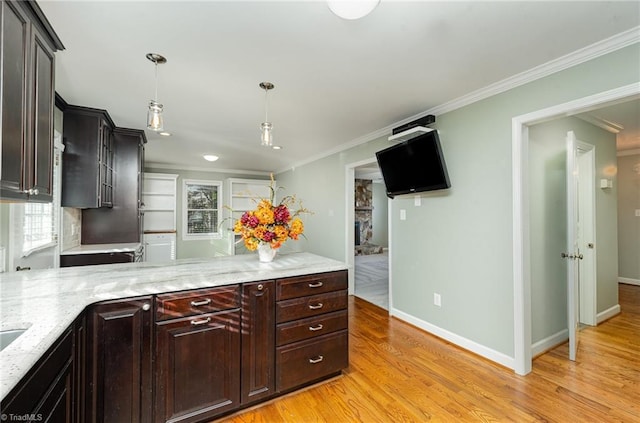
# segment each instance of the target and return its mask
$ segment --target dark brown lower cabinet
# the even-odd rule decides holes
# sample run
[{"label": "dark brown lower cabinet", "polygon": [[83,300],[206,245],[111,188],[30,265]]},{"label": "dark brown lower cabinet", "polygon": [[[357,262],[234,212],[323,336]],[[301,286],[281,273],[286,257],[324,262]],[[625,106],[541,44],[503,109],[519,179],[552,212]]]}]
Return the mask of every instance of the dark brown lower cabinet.
[{"label": "dark brown lower cabinet", "polygon": [[2,420],[13,421],[71,422],[73,417],[73,331],[70,327],[63,334],[21,381],[3,400],[0,406],[3,416]]},{"label": "dark brown lower cabinet", "polygon": [[169,320],[156,323],[157,344],[156,351],[155,410],[155,422],[176,422],[187,423],[208,421],[216,416],[238,408],[240,403],[240,308],[225,311]]},{"label": "dark brown lower cabinet", "polygon": [[86,378],[85,394],[86,398],[86,417],[78,421],[96,423],[150,423],[152,414],[152,348],[153,296],[105,302],[89,307],[87,315]]},{"label": "dark brown lower cabinet", "polygon": [[274,394],[275,386],[275,281],[267,281],[244,284],[242,290],[242,354],[241,377],[241,401],[243,405],[268,398]]}]

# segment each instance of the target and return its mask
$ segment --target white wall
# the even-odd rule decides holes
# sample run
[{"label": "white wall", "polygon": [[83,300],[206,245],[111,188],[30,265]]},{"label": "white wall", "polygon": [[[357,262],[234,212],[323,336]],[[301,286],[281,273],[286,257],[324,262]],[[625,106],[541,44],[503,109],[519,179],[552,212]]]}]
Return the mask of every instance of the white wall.
[{"label": "white wall", "polygon": [[[392,292],[391,312],[446,335],[458,342],[509,365],[509,358],[514,356],[514,317],[512,205],[512,118],[558,104],[640,81],[640,45],[635,44],[614,52],[439,116],[435,126],[439,131],[452,185],[451,190],[422,194],[422,206],[415,207],[413,196],[395,198],[390,209],[392,231],[390,240]],[[317,213],[307,220],[307,250],[345,261],[345,173],[345,165],[371,159],[376,151],[387,146],[386,135],[367,143],[279,174],[278,182],[310,200],[307,205]],[[442,307],[433,306],[433,292],[442,294]],[[407,219],[401,222],[398,218],[401,208],[406,211]]]}]

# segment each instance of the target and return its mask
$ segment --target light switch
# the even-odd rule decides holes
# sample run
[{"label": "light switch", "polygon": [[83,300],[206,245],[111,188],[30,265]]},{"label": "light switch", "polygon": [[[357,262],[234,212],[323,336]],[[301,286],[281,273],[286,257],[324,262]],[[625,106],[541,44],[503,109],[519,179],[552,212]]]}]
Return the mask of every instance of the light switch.
[{"label": "light switch", "polygon": [[414,198],[414,206],[418,207],[421,206],[421,197],[418,195],[417,194]]},{"label": "light switch", "polygon": [[640,209],[636,209],[635,212],[635,217],[640,217]]},{"label": "light switch", "polygon": [[406,211],[405,209],[401,209],[400,212],[400,220],[406,220]]}]

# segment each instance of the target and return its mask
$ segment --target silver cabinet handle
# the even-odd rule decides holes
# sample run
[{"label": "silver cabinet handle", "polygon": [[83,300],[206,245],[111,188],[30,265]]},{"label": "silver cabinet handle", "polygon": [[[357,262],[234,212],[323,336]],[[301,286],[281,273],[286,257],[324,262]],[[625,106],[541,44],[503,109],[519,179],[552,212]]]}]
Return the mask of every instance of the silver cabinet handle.
[{"label": "silver cabinet handle", "polygon": [[146,303],[142,305],[142,310],[145,311],[149,311],[151,307],[149,303]]},{"label": "silver cabinet handle", "polygon": [[309,307],[308,305],[309,309],[314,310],[321,309],[323,307],[323,303],[319,303],[315,305],[311,305],[310,303]]},{"label": "silver cabinet handle", "polygon": [[196,326],[203,325],[209,323],[211,320],[210,316],[205,319],[201,320],[193,320],[189,323],[191,323],[191,325]]},{"label": "silver cabinet handle", "polygon": [[37,195],[39,194],[39,190],[36,188],[32,188],[30,189],[26,189],[22,191],[22,193],[30,195]]},{"label": "silver cabinet handle", "polygon": [[207,305],[211,303],[211,299],[204,299],[206,300],[196,301],[191,301],[191,306],[196,307],[203,306]]},{"label": "silver cabinet handle", "polygon": [[265,288],[264,287],[263,284],[259,284],[257,287],[258,290],[261,291]]},{"label": "silver cabinet handle", "polygon": [[319,281],[321,282],[313,283],[309,283],[308,286],[310,288],[318,288],[323,286],[323,282]]},{"label": "silver cabinet handle", "polygon": [[310,358],[308,363],[315,364],[322,362],[324,358],[322,357],[324,356],[320,355],[314,358]]},{"label": "silver cabinet handle", "polygon": [[323,325],[321,324],[316,325],[318,326],[309,326],[308,330],[309,329],[311,331],[318,331],[323,329]]}]

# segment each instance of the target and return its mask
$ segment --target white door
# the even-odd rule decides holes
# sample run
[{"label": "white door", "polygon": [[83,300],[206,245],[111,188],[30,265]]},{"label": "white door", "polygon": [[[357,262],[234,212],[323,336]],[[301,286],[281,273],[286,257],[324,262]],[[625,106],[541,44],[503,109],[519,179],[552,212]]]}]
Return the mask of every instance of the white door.
[{"label": "white door", "polygon": [[578,302],[579,270],[578,262],[580,256],[577,236],[578,236],[577,224],[578,220],[578,174],[576,140],[574,132],[570,131],[567,135],[566,141],[567,147],[566,153],[567,191],[567,251],[561,255],[566,260],[567,266],[567,300],[568,320],[569,342],[569,356],[570,360],[575,361],[577,352],[578,342],[578,334],[579,312]]},{"label": "white door", "polygon": [[593,326],[597,325],[597,310],[596,299],[597,295],[596,276],[596,257],[595,192],[595,146],[577,141],[576,145],[578,166],[578,210],[577,239],[579,251],[583,258],[578,260],[579,272],[579,311],[578,315],[579,323]]}]

